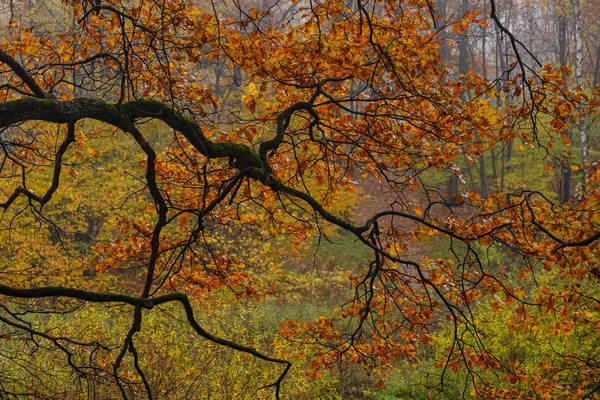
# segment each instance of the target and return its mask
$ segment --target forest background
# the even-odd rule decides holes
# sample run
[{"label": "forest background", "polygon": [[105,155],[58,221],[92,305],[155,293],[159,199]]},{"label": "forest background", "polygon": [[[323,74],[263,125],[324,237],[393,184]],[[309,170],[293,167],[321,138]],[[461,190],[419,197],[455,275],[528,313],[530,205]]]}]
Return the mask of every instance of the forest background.
[{"label": "forest background", "polygon": [[302,399],[600,398],[600,292],[598,192],[600,144],[595,116],[600,75],[600,15],[593,0],[436,0],[211,1],[141,0],[64,1],[4,0],[0,1],[0,199],[1,215],[0,394],[1,398],[94,399],[128,398],[203,399],[279,398]]}]

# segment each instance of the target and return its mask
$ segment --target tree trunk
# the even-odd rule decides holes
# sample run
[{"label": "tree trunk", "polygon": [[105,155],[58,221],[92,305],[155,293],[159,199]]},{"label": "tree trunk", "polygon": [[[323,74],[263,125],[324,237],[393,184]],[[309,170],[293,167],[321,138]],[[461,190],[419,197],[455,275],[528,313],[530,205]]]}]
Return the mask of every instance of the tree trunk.
[{"label": "tree trunk", "polygon": [[[574,0],[575,22],[575,33],[576,49],[575,53],[576,71],[576,86],[583,89],[583,15],[580,2],[582,0]],[[587,120],[583,114],[579,116],[578,127],[580,135],[581,143],[582,164],[585,165],[590,162],[589,153],[589,139],[587,131]],[[584,169],[584,185],[582,190],[585,192],[588,179],[586,169]],[[584,107],[583,99],[579,104],[578,110],[582,114]]]},{"label": "tree trunk", "polygon": [[[558,22],[559,63],[564,66],[567,65],[567,17],[564,13],[559,11]],[[562,164],[560,184],[559,200],[562,205],[570,200],[571,172],[571,166],[567,159],[565,159]],[[572,139],[572,134],[570,130],[564,133],[570,139]]]},{"label": "tree trunk", "polygon": [[594,87],[600,83],[600,43],[597,48],[595,69],[594,72],[594,78],[593,82],[592,87]]},{"label": "tree trunk", "polygon": [[[446,186],[447,195],[444,200],[448,204],[454,204],[454,197],[461,195],[458,188],[458,177],[456,176],[456,172],[452,172],[452,175],[448,179]],[[441,42],[442,44],[440,48],[440,58],[442,63],[446,65],[451,65],[451,59],[450,50],[446,41],[448,35],[443,29],[440,33]],[[445,20],[447,13],[447,4],[446,0],[436,0],[436,11],[443,21]]]},{"label": "tree trunk", "polygon": [[[485,155],[483,152],[479,157],[479,165],[480,187],[480,194],[483,199],[487,198],[487,181],[486,170]],[[487,29],[483,26],[482,33],[482,45],[481,49],[482,55],[482,74],[484,79],[487,79],[486,56],[486,41]],[[487,15],[487,3],[484,3],[484,15]],[[475,140],[480,140],[478,136]]]}]

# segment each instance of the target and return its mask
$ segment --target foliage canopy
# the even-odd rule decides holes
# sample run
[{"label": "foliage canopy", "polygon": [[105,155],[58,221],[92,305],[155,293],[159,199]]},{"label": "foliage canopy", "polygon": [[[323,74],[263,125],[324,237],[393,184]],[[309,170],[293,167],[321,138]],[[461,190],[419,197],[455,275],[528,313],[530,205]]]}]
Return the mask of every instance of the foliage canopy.
[{"label": "foliage canopy", "polygon": [[[396,363],[416,364],[423,352],[435,352],[436,388],[443,392],[459,379],[467,382],[473,396],[520,398],[593,394],[599,389],[596,333],[600,325],[597,256],[600,170],[595,162],[567,166],[587,174],[579,200],[558,205],[551,195],[525,188],[486,192],[441,186],[434,176],[462,178],[461,166],[514,142],[544,151],[545,159],[562,161],[571,125],[595,112],[598,93],[568,88],[568,69],[536,64],[536,59],[497,17],[495,0],[490,0],[491,20],[511,44],[513,61],[497,80],[488,80],[469,69],[454,71],[445,55],[454,45],[449,33],[459,36],[488,25],[474,10],[442,16],[430,0],[229,2],[162,0],[88,0],[52,3],[52,13],[28,16],[25,5],[15,2],[0,50],[0,132],[3,254],[0,315],[3,331],[1,393],[9,398],[25,394],[54,398],[65,389],[43,386],[50,354],[60,354],[52,376],[76,380],[92,397],[111,390],[125,398],[172,395],[184,398],[198,378],[175,365],[196,360],[194,352],[169,351],[203,338],[207,343],[235,350],[232,361],[247,354],[270,366],[252,379],[262,395],[283,396],[293,359],[313,381],[352,363],[369,370],[380,389]],[[324,283],[337,292],[351,288],[334,313],[307,321],[285,319],[276,342],[263,343],[216,311],[228,304],[239,315],[265,297],[291,302],[301,281],[314,296],[313,284]],[[310,252],[311,238],[325,239],[350,235],[354,247],[363,247],[361,268],[330,275],[316,283],[293,279],[293,253]],[[506,351],[504,342],[534,340],[544,348],[535,354]],[[223,380],[244,381],[222,363]],[[294,378],[298,387],[310,387],[310,381]],[[382,191],[367,199],[366,186]],[[220,391],[217,374],[211,376],[214,391]],[[249,314],[252,328],[263,329]]]}]

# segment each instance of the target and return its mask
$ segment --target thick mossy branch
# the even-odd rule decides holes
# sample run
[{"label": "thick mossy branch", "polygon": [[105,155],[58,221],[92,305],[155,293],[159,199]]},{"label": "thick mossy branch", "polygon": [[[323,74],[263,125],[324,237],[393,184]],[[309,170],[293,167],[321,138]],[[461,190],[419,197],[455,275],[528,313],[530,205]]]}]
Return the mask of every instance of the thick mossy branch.
[{"label": "thick mossy branch", "polygon": [[116,104],[94,99],[77,99],[65,102],[49,99],[28,98],[10,101],[0,105],[0,128],[32,120],[38,120],[59,123],[73,123],[86,118],[94,119],[117,127],[127,132],[132,132],[136,120],[143,118],[154,118],[162,121],[181,134],[203,155],[210,158],[227,158],[235,160],[234,166],[247,171],[249,176],[256,179],[263,179],[269,168],[262,163],[257,153],[250,147],[241,144],[230,142],[212,142],[203,135],[200,125],[196,122],[182,115],[171,107],[161,102],[150,100],[138,100],[120,104]]},{"label": "thick mossy branch", "polygon": [[132,134],[136,132],[135,121],[144,118],[151,118],[163,121],[173,129],[181,133],[200,153],[209,158],[228,158],[231,165],[237,168],[244,175],[260,181],[274,190],[288,193],[305,201],[326,220],[358,235],[368,230],[369,226],[357,227],[331,214],[317,201],[307,194],[281,184],[274,177],[266,159],[267,151],[276,149],[282,140],[281,136],[285,130],[294,111],[310,109],[309,103],[300,103],[287,109],[278,120],[278,137],[264,143],[258,153],[250,147],[242,144],[230,142],[213,142],[204,136],[200,125],[193,120],[184,116],[168,105],[154,100],[138,100],[120,104],[115,104],[95,99],[77,99],[65,102],[49,99],[28,98],[10,101],[0,105],[0,128],[31,120],[39,120],[58,123],[74,123],[81,119],[90,118],[112,125]]},{"label": "thick mossy branch", "polygon": [[94,292],[64,287],[45,287],[25,289],[14,288],[6,285],[0,285],[0,295],[16,298],[30,299],[34,298],[55,297],[65,297],[97,303],[125,303],[134,306],[138,306],[147,309],[151,309],[158,305],[173,301],[187,301],[187,297],[183,294],[175,293],[153,298],[140,298],[119,294],[115,294]]}]

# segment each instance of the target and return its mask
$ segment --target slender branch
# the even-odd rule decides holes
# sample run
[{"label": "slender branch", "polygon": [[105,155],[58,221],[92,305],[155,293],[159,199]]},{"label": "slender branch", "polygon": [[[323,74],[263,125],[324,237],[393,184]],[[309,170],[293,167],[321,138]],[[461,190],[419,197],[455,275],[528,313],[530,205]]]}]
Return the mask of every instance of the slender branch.
[{"label": "slender branch", "polygon": [[182,293],[173,293],[151,298],[141,298],[118,294],[92,292],[59,286],[24,289],[15,288],[5,285],[0,285],[0,295],[9,296],[15,298],[26,298],[65,297],[97,303],[123,303],[146,309],[151,309],[159,305],[171,302],[179,302],[183,307],[189,324],[199,336],[214,343],[248,354],[265,361],[286,366],[275,382],[268,387],[276,387],[276,398],[280,399],[280,390],[281,384],[291,365],[290,361],[269,356],[264,354],[256,349],[212,334],[202,327],[196,320],[192,306],[187,295]]},{"label": "slender branch", "polygon": [[159,255],[160,239],[160,232],[167,223],[167,217],[168,207],[161,193],[156,180],[156,153],[136,127],[129,131],[146,155],[147,159],[146,182],[153,200],[155,204],[158,217],[152,233],[151,246],[151,253],[149,261],[145,285],[141,297],[147,297],[149,296],[154,278],[154,273]]},{"label": "slender branch", "polygon": [[44,92],[31,76],[16,60],[3,50],[0,50],[0,61],[9,66],[33,93],[36,97],[41,98],[53,98],[53,96]]},{"label": "slender branch", "polygon": [[540,193],[536,191],[532,191],[525,195],[526,205],[529,212],[532,224],[551,239],[560,245],[554,249],[553,252],[554,253],[563,248],[572,247],[580,247],[587,246],[591,244],[600,239],[600,232],[597,232],[586,238],[582,240],[576,241],[567,241],[557,236],[539,222],[535,216],[535,212],[531,203],[531,196]]}]

